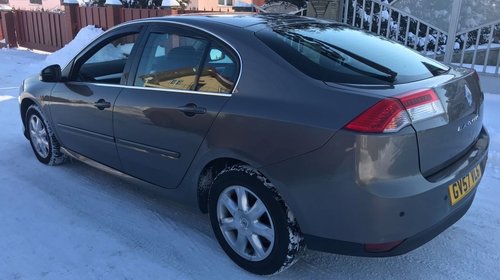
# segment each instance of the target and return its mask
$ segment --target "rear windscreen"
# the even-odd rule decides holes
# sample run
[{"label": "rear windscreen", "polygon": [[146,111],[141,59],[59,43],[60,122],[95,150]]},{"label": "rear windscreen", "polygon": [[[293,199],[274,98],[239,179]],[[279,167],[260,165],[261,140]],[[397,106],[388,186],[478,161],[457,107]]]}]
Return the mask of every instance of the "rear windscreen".
[{"label": "rear windscreen", "polygon": [[274,27],[257,32],[256,36],[278,54],[302,72],[316,79],[328,82],[364,84],[396,83],[405,83],[429,78],[448,71],[448,67],[424,56],[397,43],[380,36],[339,24],[311,22]]}]

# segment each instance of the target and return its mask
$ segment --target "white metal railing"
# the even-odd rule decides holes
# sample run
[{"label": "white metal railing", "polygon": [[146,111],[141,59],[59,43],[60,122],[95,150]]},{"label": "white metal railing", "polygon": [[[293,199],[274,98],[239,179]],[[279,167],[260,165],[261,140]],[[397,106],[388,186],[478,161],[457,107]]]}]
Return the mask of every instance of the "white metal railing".
[{"label": "white metal railing", "polygon": [[476,69],[476,71],[488,74],[500,75],[500,20],[487,24],[486,24],[457,33],[456,40],[462,41],[460,49],[455,52],[452,62],[460,65]]},{"label": "white metal railing", "polygon": [[[391,39],[433,58],[442,61],[476,69],[476,71],[499,76],[500,52],[500,20],[495,22],[476,27],[465,31],[457,32],[458,16],[460,9],[460,5],[454,6],[450,16],[456,19],[450,21],[450,28],[446,31],[393,6],[386,1],[374,0],[343,0],[342,22],[354,26],[373,32]],[[455,41],[448,41],[448,34],[455,34]]]},{"label": "white metal railing", "polygon": [[445,51],[445,45],[447,36],[445,31],[429,23],[424,22],[407,13],[380,1],[376,0],[346,0],[344,4],[343,22],[354,26],[368,30],[396,41],[422,52],[427,55],[436,58]]}]

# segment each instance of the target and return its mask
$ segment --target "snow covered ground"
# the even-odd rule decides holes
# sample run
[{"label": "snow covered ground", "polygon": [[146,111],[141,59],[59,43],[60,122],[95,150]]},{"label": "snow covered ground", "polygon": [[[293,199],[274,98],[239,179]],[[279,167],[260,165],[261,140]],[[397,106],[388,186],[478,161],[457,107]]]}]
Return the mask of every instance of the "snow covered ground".
[{"label": "snow covered ground", "polygon": [[[57,167],[48,167],[37,161],[26,139],[22,136],[17,101],[18,88],[23,78],[39,71],[40,67],[54,60],[45,61],[47,55],[21,50],[0,49],[0,279],[259,279],[235,266],[219,247],[212,233],[207,216],[186,209],[163,198],[158,189],[141,188],[132,183],[76,162]],[[295,266],[281,274],[266,278],[278,279],[499,279],[500,245],[500,95],[487,94],[485,104],[485,123],[491,135],[490,158],[474,203],[464,218],[426,245],[403,256],[388,258],[369,258],[351,257],[310,251]]]}]

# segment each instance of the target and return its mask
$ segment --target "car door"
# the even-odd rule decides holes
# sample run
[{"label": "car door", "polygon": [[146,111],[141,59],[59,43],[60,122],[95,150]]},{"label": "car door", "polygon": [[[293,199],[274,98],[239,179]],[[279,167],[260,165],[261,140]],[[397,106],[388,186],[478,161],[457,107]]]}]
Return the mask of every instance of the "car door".
[{"label": "car door", "polygon": [[[159,24],[151,29],[142,52],[142,55],[129,79],[127,88],[122,91],[115,104],[114,117],[114,130],[119,155],[126,173],[157,185],[168,188],[175,188],[181,181],[211,125],[225,102],[230,98],[239,70],[239,60],[232,49],[215,39],[200,32],[183,28],[177,28],[169,24]],[[216,67],[212,65],[225,59],[226,63],[219,63]]]},{"label": "car door", "polygon": [[141,30],[144,26],[138,25],[131,25],[116,30],[100,38],[78,55],[69,67],[62,74],[66,75],[65,82],[57,83],[53,90],[49,102],[51,117],[56,127],[57,136],[63,146],[71,150],[108,166],[119,169],[120,165],[113,134],[112,112],[115,100],[123,88],[125,81],[123,77],[130,62],[129,57],[138,41]]}]

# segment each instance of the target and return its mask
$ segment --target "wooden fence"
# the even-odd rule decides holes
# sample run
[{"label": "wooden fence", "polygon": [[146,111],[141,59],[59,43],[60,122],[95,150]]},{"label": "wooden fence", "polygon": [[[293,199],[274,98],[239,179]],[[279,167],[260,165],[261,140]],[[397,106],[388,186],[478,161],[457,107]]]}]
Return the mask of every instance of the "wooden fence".
[{"label": "wooden fence", "polygon": [[131,20],[145,18],[163,16],[172,15],[177,14],[177,10],[165,9],[139,9],[125,8],[103,7],[79,7],[77,12],[78,24],[81,28],[88,25],[95,25],[105,29],[113,27],[118,20],[119,23]]},{"label": "wooden fence", "polygon": [[[3,29],[1,28],[2,22],[1,24],[2,18],[1,13],[0,15],[0,40],[3,40],[5,38],[3,34]],[[3,44],[0,44],[0,48],[1,46]]]},{"label": "wooden fence", "polygon": [[[97,7],[80,7],[74,4],[64,4],[64,13],[58,13],[43,11],[26,11],[18,10],[11,12],[1,12],[0,17],[1,24],[0,33],[0,40],[5,37],[7,46],[14,47],[21,46],[26,48],[35,49],[52,52],[61,48],[66,44],[71,41],[80,29],[88,25],[94,25],[105,30],[123,22],[136,19],[160,16],[175,15],[182,11],[170,9],[139,9],[123,8],[119,6]],[[205,11],[190,11],[186,11],[186,13],[204,12]]]},{"label": "wooden fence", "polygon": [[48,51],[54,51],[63,47],[67,40],[65,40],[63,31],[64,25],[64,14],[58,13],[53,13],[37,11],[16,11],[14,16],[15,20],[14,28],[16,29],[16,38],[19,45],[27,48]]}]

